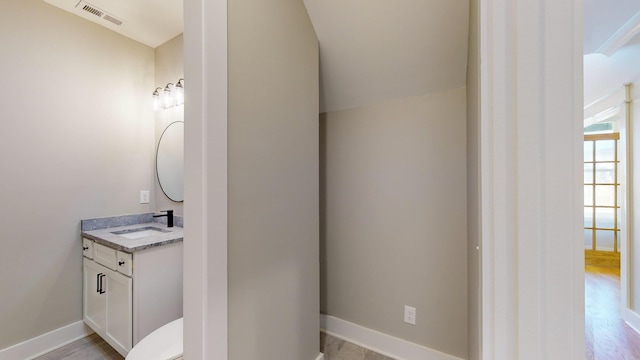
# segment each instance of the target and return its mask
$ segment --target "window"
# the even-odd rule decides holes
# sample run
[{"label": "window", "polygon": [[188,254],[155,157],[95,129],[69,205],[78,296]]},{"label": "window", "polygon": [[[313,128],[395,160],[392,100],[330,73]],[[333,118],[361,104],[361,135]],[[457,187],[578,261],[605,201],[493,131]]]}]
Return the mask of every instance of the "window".
[{"label": "window", "polygon": [[619,165],[618,154],[618,148],[619,132],[609,134],[585,135],[584,148],[584,230],[585,248],[591,250],[619,252],[619,246],[618,242],[619,236],[619,188],[618,169]]}]

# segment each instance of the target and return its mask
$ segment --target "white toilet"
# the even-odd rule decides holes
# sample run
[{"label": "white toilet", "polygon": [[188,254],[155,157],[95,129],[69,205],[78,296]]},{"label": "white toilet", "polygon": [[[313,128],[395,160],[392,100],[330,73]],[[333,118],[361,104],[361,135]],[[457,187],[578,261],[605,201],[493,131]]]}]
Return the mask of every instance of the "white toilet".
[{"label": "white toilet", "polygon": [[126,360],[174,360],[183,359],[183,318],[179,318],[157,329],[138,342],[127,355]]}]

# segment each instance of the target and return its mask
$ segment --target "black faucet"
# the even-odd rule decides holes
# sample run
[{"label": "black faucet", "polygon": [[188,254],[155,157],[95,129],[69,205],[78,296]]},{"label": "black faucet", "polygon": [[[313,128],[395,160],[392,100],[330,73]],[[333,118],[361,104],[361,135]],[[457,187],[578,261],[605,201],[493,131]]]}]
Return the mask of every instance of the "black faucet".
[{"label": "black faucet", "polygon": [[156,217],[162,217],[166,216],[167,218],[167,227],[173,227],[173,210],[164,210],[160,212],[166,212],[166,214],[158,215],[153,215],[154,219]]}]

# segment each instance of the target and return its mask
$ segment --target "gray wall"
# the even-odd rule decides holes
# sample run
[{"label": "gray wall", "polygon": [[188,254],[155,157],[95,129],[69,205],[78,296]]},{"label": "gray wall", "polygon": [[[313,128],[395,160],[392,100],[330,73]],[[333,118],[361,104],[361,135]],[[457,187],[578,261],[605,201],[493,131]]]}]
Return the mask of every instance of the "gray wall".
[{"label": "gray wall", "polygon": [[153,53],[152,49],[38,0],[0,1],[0,43],[3,47],[0,74],[3,83],[0,99],[3,129],[0,133],[0,166],[2,170],[0,194],[0,222],[2,250],[0,254],[0,349],[81,320],[82,272],[79,221],[84,218],[149,211],[154,204],[138,204],[140,190],[151,190],[153,185],[152,161],[154,137],[153,115],[148,100],[153,87]]},{"label": "gray wall", "polygon": [[479,21],[478,0],[470,0],[469,48],[468,57],[467,88],[467,187],[468,245],[467,249],[468,261],[468,344],[469,351],[468,359],[472,360],[481,359],[481,337],[482,315],[481,301],[482,297],[481,278],[481,258],[479,249],[481,244],[481,200],[480,177],[480,81],[479,38],[480,34]]},{"label": "gray wall", "polygon": [[[177,80],[184,77],[183,52],[184,43],[182,33],[176,37],[170,40],[154,49],[155,59],[155,78],[154,87],[163,87],[168,83],[176,84]],[[167,126],[176,121],[184,121],[184,106],[167,109],[155,111],[155,145],[156,149],[161,136]],[[160,210],[173,209],[176,214],[183,215],[183,202],[175,202],[171,200],[164,194],[154,173],[154,186],[155,210]],[[155,170],[155,156],[153,164]]]},{"label": "gray wall", "polygon": [[318,97],[318,46],[316,37],[302,0],[275,0],[263,1],[239,0],[228,3],[228,111],[228,329],[229,359],[239,360],[252,359],[296,360],[315,359],[319,352],[319,343],[318,188]]},{"label": "gray wall", "polygon": [[[444,92],[409,98],[347,110],[323,114],[321,118],[322,167],[321,274],[321,309],[323,313],[421,345],[460,357],[467,357],[467,286],[466,109],[465,88],[460,88]],[[404,305],[417,307],[417,324],[413,326],[403,322]]]}]

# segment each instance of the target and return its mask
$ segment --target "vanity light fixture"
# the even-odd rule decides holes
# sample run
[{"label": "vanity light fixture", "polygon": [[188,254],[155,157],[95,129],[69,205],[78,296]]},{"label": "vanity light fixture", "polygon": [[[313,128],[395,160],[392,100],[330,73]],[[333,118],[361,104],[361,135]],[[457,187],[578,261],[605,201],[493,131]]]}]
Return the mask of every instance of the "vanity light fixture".
[{"label": "vanity light fixture", "polygon": [[168,83],[164,88],[160,87],[156,88],[152,94],[153,102],[153,106],[154,110],[159,110],[160,108],[167,109],[175,106],[179,106],[184,104],[184,78],[180,78],[175,85],[172,83]]},{"label": "vanity light fixture", "polygon": [[152,95],[153,107],[154,111],[156,111],[160,109],[160,93],[157,91],[163,89],[161,87],[157,87],[154,91]]}]

